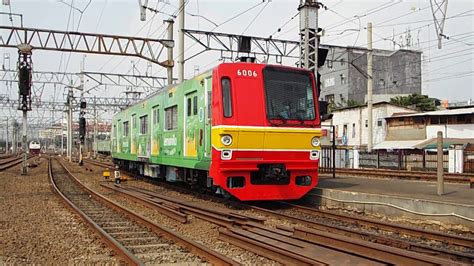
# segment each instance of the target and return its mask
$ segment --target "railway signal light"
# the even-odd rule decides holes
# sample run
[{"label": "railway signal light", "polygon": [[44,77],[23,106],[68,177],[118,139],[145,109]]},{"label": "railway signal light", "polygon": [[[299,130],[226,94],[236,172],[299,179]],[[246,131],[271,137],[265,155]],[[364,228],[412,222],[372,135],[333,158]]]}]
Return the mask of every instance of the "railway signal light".
[{"label": "railway signal light", "polygon": [[81,142],[84,142],[86,131],[86,119],[84,117],[80,117],[82,118],[79,118],[79,135]]},{"label": "railway signal light", "polygon": [[25,96],[27,96],[31,94],[31,70],[28,64],[28,63],[24,61],[20,63],[19,70],[19,76],[18,74],[19,80],[19,87],[20,95]]}]

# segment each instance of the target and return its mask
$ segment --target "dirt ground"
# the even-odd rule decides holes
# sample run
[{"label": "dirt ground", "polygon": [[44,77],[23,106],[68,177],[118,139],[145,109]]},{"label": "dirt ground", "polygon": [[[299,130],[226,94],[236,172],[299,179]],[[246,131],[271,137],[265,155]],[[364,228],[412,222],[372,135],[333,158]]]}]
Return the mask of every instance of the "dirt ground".
[{"label": "dirt ground", "polygon": [[112,250],[104,246],[96,234],[75,214],[53,193],[50,187],[47,174],[47,160],[44,158],[38,161],[38,166],[30,169],[27,176],[20,175],[19,165],[0,173],[0,264],[82,264],[119,264],[118,258],[114,257]]}]

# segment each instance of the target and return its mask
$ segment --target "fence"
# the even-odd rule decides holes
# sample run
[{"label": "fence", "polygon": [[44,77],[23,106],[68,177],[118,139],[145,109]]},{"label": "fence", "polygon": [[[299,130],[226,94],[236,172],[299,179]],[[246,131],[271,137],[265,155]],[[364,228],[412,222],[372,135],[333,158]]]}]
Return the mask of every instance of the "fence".
[{"label": "fence", "polygon": [[[437,155],[436,151],[430,150],[399,150],[393,151],[377,150],[370,152],[354,149],[347,147],[336,146],[335,150],[330,146],[323,146],[321,150],[320,165],[320,172],[326,173],[331,172],[334,166],[337,168],[376,168],[402,170],[412,170],[437,171]],[[463,155],[463,172],[468,173],[474,173],[474,150],[464,150]],[[444,151],[443,158],[443,166],[446,172],[449,166],[449,156],[448,151]]]}]

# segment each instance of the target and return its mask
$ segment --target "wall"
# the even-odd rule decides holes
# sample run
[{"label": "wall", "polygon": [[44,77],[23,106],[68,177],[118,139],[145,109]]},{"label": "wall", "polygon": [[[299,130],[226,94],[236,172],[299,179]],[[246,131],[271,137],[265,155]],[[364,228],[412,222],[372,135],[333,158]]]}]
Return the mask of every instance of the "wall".
[{"label": "wall", "polygon": [[[373,94],[411,94],[416,93],[421,94],[421,53],[407,50],[399,50],[388,54],[384,51],[374,52],[373,61]],[[366,75],[367,67],[367,57],[364,51],[353,50],[349,54],[349,60],[359,67],[359,70],[352,66],[349,67],[350,87],[348,98],[363,103],[367,92],[367,79]],[[360,70],[364,71],[362,74]]]},{"label": "wall", "polygon": [[[367,107],[363,106],[364,107],[357,107],[344,109],[333,112],[332,124],[336,126],[336,137],[338,145],[356,146],[367,145],[368,127],[365,126],[368,119]],[[390,116],[394,113],[399,112],[406,112],[411,110],[406,108],[395,106],[388,104],[377,104],[373,106],[373,145],[381,142],[385,140],[387,127],[384,118]],[[343,138],[344,125],[347,125],[347,133],[346,131],[347,140]],[[323,123],[324,125],[328,125],[332,122],[328,121]],[[353,133],[355,128],[355,135]]]},{"label": "wall", "polygon": [[429,138],[437,138],[437,134],[438,130],[443,132],[443,137],[446,138],[474,138],[474,124],[461,124],[451,125],[447,124],[449,125],[430,125],[426,127],[426,137]]}]

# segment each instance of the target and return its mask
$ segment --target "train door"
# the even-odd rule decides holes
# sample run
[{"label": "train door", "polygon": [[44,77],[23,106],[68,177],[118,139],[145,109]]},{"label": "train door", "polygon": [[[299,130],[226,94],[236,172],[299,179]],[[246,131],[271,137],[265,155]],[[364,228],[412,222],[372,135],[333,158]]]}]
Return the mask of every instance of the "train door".
[{"label": "train door", "polygon": [[193,91],[195,92],[190,93],[185,96],[185,101],[184,120],[183,118],[184,123],[183,128],[184,126],[183,146],[184,144],[184,157],[197,157],[197,153],[198,129],[198,100],[197,91]]},{"label": "train door", "polygon": [[161,134],[159,120],[160,122],[159,111],[159,106],[157,105],[152,107],[152,115],[151,132],[150,136],[151,142],[151,156],[157,156],[159,155],[160,145]]},{"label": "train door", "polygon": [[137,131],[137,125],[136,114],[133,114],[131,117],[131,122],[130,139],[130,153],[132,154],[136,154],[137,152],[137,135],[136,137]]},{"label": "train door", "polygon": [[212,123],[212,76],[211,76],[204,78],[204,93],[205,97],[204,102],[204,126],[203,139],[204,139],[202,144],[204,147],[204,157],[206,158],[210,158],[211,156],[211,139],[210,139]]}]

